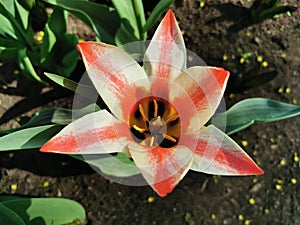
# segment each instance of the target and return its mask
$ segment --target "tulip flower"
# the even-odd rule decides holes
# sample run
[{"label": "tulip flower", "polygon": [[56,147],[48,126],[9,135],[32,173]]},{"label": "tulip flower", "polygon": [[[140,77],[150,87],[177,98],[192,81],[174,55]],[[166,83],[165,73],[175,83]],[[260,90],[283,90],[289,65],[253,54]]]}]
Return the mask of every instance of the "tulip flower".
[{"label": "tulip flower", "polygon": [[170,193],[190,169],[204,173],[222,175],[253,175],[264,173],[247,154],[228,136],[216,127],[212,125],[205,126],[215,112],[222,98],[229,76],[229,72],[221,68],[204,66],[197,66],[186,68],[187,61],[186,50],[181,32],[174,15],[170,9],[158,27],[145,53],[143,67],[139,64],[123,50],[117,47],[99,42],[83,42],[78,45],[78,49],[81,53],[89,76],[96,89],[108,107],[110,112],[102,110],[86,115],[76,120],[67,126],[40,148],[42,152],[52,152],[68,154],[102,154],[122,152],[132,159],[145,179],[158,194],[163,197]]}]

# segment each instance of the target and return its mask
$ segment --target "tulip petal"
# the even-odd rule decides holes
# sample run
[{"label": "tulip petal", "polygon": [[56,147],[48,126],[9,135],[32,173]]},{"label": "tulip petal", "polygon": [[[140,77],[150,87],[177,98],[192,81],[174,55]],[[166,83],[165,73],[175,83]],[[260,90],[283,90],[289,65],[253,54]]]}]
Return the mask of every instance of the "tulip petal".
[{"label": "tulip petal", "polygon": [[145,53],[144,60],[144,65],[145,69],[150,76],[172,80],[179,75],[180,71],[184,70],[186,67],[186,51],[183,38],[175,17],[172,11],[170,9],[161,22],[156,31]]},{"label": "tulip petal", "polygon": [[183,146],[179,146],[171,148],[152,147],[146,147],[139,145],[130,143],[128,146],[132,157],[136,165],[137,165],[146,181],[150,184],[155,191],[162,197],[166,196],[167,194],[171,192],[188,171],[191,165],[193,157],[191,151],[187,148]]},{"label": "tulip petal", "polygon": [[[188,115],[181,115],[181,117],[190,117],[188,126],[189,133],[193,133],[197,131],[200,123],[200,127],[207,123],[207,122],[212,116],[215,112],[221,100],[224,93],[228,78],[230,73],[222,68],[210,67],[202,67],[198,66],[189,68],[179,75],[175,81],[175,83],[179,85],[186,91],[187,95],[185,95],[179,92],[174,88],[170,88],[170,98],[174,105],[185,105],[187,109],[189,108],[196,113],[189,112],[189,110],[186,110]],[[186,104],[188,101],[193,103],[193,106],[187,105]],[[188,95],[189,99],[185,99]]]},{"label": "tulip petal", "polygon": [[196,146],[192,149],[194,153],[194,160],[191,169],[196,171],[210,174],[221,175],[254,175],[263,174],[263,172],[251,158],[241,149],[239,145],[235,142],[228,136],[220,130],[211,124],[209,127],[204,127],[199,131],[199,135],[197,137],[198,142]]},{"label": "tulip petal", "polygon": [[124,148],[131,139],[130,132],[126,124],[116,119],[109,113],[105,109],[97,112],[91,113],[80,118],[68,125],[55,136],[42,146],[40,150],[42,152],[48,152],[70,154],[97,154],[118,152],[122,152]]},{"label": "tulip petal", "polygon": [[[140,67],[138,63],[124,51],[114,46],[98,42],[82,42],[77,45],[78,50],[80,51],[89,76],[99,93],[114,115],[119,119],[123,121],[127,120],[123,114],[122,109],[120,105],[124,99],[128,100],[126,93],[130,90],[136,89],[139,86],[143,86],[146,88],[148,84],[148,77],[142,67]],[[131,99],[134,105],[135,99]]]}]

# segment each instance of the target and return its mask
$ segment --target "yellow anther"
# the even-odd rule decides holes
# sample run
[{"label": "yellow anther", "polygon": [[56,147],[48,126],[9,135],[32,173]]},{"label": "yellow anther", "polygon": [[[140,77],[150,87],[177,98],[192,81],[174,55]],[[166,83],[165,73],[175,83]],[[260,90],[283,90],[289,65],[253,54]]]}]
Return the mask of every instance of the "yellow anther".
[{"label": "yellow anther", "polygon": [[157,117],[158,115],[158,105],[156,100],[154,99],[153,98],[154,108],[154,117]]},{"label": "yellow anther", "polygon": [[148,121],[148,119],[145,113],[143,106],[140,104],[139,105],[139,110],[142,116],[144,121]]},{"label": "yellow anther", "polygon": [[145,129],[141,128],[136,125],[133,125],[133,128],[141,133],[143,133],[147,130]]},{"label": "yellow anther", "polygon": [[150,138],[150,142],[149,146],[153,146],[155,139],[153,136]]},{"label": "yellow anther", "polygon": [[163,134],[164,138],[173,142],[177,142],[177,140],[173,137],[169,135],[165,134],[164,135]]},{"label": "yellow anther", "polygon": [[167,124],[176,120],[179,118],[179,115],[174,115],[170,117],[164,122]]}]

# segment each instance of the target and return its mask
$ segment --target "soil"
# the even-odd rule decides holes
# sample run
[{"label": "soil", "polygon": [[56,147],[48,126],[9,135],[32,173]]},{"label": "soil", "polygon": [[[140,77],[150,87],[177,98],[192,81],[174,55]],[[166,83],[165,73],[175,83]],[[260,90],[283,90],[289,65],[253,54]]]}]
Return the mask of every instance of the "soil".
[{"label": "soil", "polygon": [[[240,144],[247,142],[244,148],[264,170],[265,174],[261,176],[229,177],[213,176],[190,171],[170,195],[162,199],[148,186],[140,187],[126,186],[109,181],[96,173],[85,164],[66,156],[53,154],[43,154],[35,150],[1,153],[0,160],[1,173],[0,194],[9,194],[39,197],[55,196],[69,198],[80,202],[86,209],[89,225],[134,224],[148,225],[153,224],[188,224],[192,225],[209,224],[249,224],[253,225],[272,224],[295,225],[300,223],[300,185],[300,164],[293,159],[295,155],[300,156],[300,116],[282,121],[265,124],[256,124],[231,136]],[[225,97],[227,108],[243,99],[251,97],[262,97],[295,104],[300,101],[300,75],[299,71],[300,53],[299,45],[300,13],[299,9],[290,16],[285,14],[274,19],[269,19],[257,24],[251,24],[238,20],[245,15],[245,9],[250,6],[252,1],[245,0],[235,1],[208,0],[202,9],[196,0],[176,1],[172,7],[182,29],[187,48],[199,55],[209,65],[219,66],[229,69],[232,73]],[[15,75],[16,65],[7,63],[0,66],[0,72],[6,78],[6,85],[0,88],[0,101],[1,129],[16,127],[19,123],[13,118],[31,115],[42,108],[54,106],[70,107],[72,99],[71,93],[55,86],[51,88],[45,88],[27,81],[21,75]],[[270,82],[259,87],[246,90],[240,86],[240,80],[243,75],[240,71],[246,71],[256,64],[256,59],[260,54],[268,63],[268,67],[260,69],[262,73],[274,70],[278,71],[278,76]],[[239,60],[244,53],[252,53],[242,65]],[[282,3],[297,6],[298,0],[282,1]],[[17,184],[17,190],[11,190],[11,184]],[[82,37],[94,37],[90,32]],[[293,177],[298,183],[294,184],[290,181]],[[43,186],[45,181],[49,181],[49,186]],[[154,201],[149,201],[149,197],[153,197]],[[225,54],[228,60],[223,60]]]}]

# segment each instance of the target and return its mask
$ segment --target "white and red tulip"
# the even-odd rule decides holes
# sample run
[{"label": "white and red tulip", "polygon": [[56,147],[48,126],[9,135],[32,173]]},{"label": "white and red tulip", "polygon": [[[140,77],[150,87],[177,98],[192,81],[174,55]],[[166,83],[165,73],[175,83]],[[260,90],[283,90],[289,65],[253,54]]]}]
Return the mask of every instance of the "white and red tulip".
[{"label": "white and red tulip", "polygon": [[119,152],[123,152],[133,159],[145,179],[159,195],[163,197],[170,193],[190,169],[210,174],[227,175],[247,175],[262,174],[263,172],[247,154],[229,137],[213,125],[204,126],[215,112],[222,98],[229,76],[229,72],[221,68],[211,67],[196,67],[186,68],[186,51],[182,35],[176,21],[174,14],[169,10],[157,29],[146,51],[142,68],[137,62],[121,49],[114,46],[98,42],[85,42],[78,44],[78,48],[81,53],[90,78],[102,98],[109,108],[112,114],[105,110],[94,112],[72,122],[50,140],[41,148],[41,152],[52,152],[70,154],[99,154]]}]

